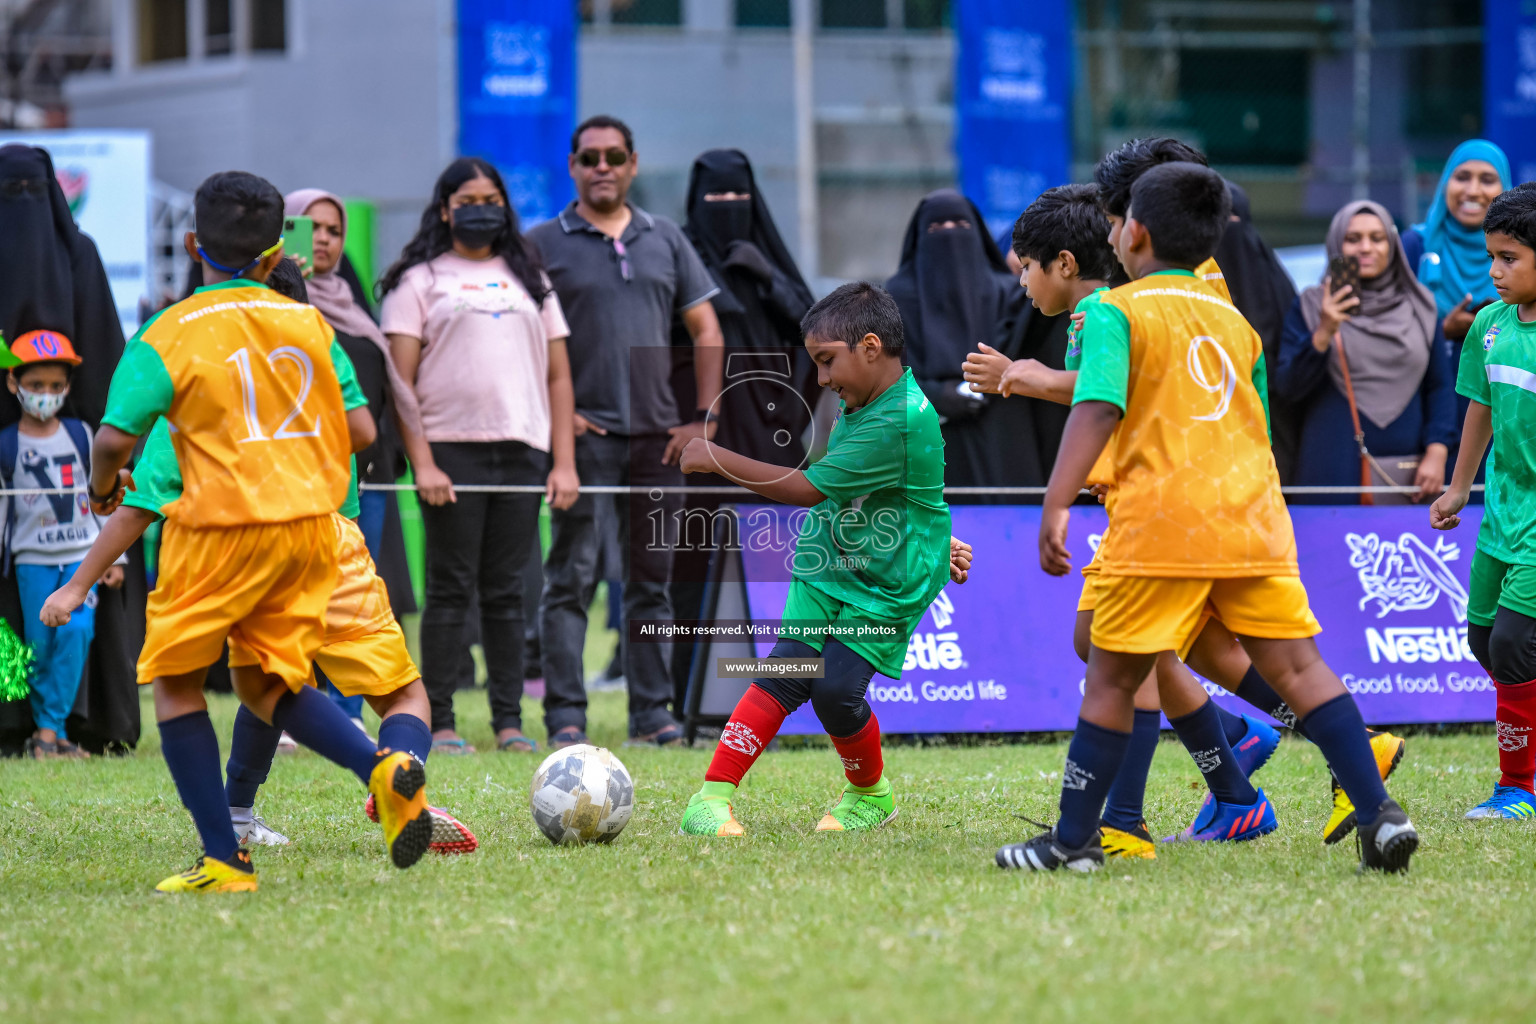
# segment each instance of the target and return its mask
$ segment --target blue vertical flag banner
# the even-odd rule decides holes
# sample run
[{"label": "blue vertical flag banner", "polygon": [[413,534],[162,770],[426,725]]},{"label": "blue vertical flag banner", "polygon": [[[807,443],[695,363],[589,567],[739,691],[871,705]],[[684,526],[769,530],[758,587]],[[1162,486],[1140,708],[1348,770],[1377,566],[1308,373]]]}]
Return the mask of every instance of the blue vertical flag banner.
[{"label": "blue vertical flag banner", "polygon": [[573,195],[566,159],[576,111],[576,5],[570,0],[458,0],[459,152],[491,161],[503,174],[512,203],[525,227],[554,217]]},{"label": "blue vertical flag banner", "polygon": [[1505,182],[1506,186],[1536,178],[1536,0],[1489,0],[1484,5],[1484,91],[1485,137],[1499,145],[1508,156],[1515,182]]},{"label": "blue vertical flag banner", "polygon": [[1005,232],[1026,206],[1045,189],[1069,181],[1071,21],[1070,0],[961,0],[956,4],[957,50],[957,153],[962,191],[978,205],[994,238]]}]

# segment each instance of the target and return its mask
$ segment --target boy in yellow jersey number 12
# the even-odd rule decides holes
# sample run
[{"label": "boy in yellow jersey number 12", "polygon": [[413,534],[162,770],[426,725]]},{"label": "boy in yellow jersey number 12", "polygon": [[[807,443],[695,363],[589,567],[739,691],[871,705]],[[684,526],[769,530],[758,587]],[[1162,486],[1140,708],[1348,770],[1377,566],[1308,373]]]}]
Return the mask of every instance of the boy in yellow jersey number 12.
[{"label": "boy in yellow jersey number 12", "polygon": [[[342,694],[363,696],[380,718],[379,747],[408,752],[424,764],[431,748],[427,695],[360,530],[354,521],[360,510],[356,489],[357,471],[354,457],[347,497],[334,519],[337,533],[338,581],[327,608],[325,638],[315,660]],[[95,566],[109,563],[140,538],[149,525],[164,518],[164,510],[183,494],[183,482],[165,419],[153,427],[133,471],[135,487],[112,514],[72,580],[50,597],[41,611],[45,626],[65,623],[85,599]],[[243,703],[236,713],[226,773],[226,792],[236,835],[242,845],[285,845],[290,841],[255,813],[254,800],[272,765],[283,731],[264,723]],[[449,812],[432,806],[433,835],[429,849],[442,854],[466,854],[478,848],[477,838]],[[267,278],[267,286],[290,299],[307,303],[307,293],[298,265],[283,259]],[[231,672],[238,676],[261,672],[253,653],[243,648],[231,652]],[[367,404],[364,394],[354,391],[346,363],[341,363],[344,404],[350,409]],[[370,797],[364,811],[377,822],[376,802]],[[419,429],[401,417],[401,430]]]},{"label": "boy in yellow jersey number 12", "polygon": [[217,660],[225,642],[251,652],[261,671],[236,680],[237,697],[259,717],[361,777],[375,798],[395,864],[407,868],[425,852],[432,833],[423,766],[407,753],[379,751],[326,696],[306,684],[324,635],[326,610],[337,580],[335,512],[347,494],[350,454],[370,444],[375,430],[365,407],[346,412],[338,367],[347,360],[319,311],[271,292],[263,283],[282,255],[283,198],[269,182],[244,172],[224,172],[203,181],[195,197],[197,231],[185,239],[189,254],[202,263],[206,285],[145,323],[125,351],[111,383],[106,413],[94,444],[90,496],[98,515],[113,512],[131,480],[124,468],[139,437],[161,416],[167,421],[185,490],[167,509],[158,586],[150,597],[138,682],[152,683],[163,754],[180,796],[198,830],[205,854],[192,869],[161,881],[158,892],[251,891],[257,882],[248,854],[239,849],[221,779],[218,743],[201,690],[207,666]]},{"label": "boy in yellow jersey number 12", "polygon": [[1088,314],[1073,407],[1042,510],[1041,567],[1055,576],[1071,571],[1065,543],[1070,507],[1106,443],[1115,468],[1108,530],[1098,552],[1101,566],[1082,710],[1064,767],[1058,824],[1038,837],[997,851],[999,866],[1030,870],[1096,870],[1104,859],[1098,829],[1106,795],[1129,746],[1135,693],[1160,653],[1174,649],[1189,635],[1209,600],[1217,616],[1240,638],[1260,673],[1295,712],[1357,808],[1363,868],[1404,871],[1418,843],[1417,832],[1383,787],[1358,709],[1311,639],[1319,631],[1298,575],[1294,534],[1279,488],[1260,391],[1264,387],[1260,339],[1235,308],[1192,271],[1212,254],[1229,217],[1230,197],[1220,176],[1196,163],[1172,162],[1139,177],[1114,248],[1132,283],[1110,290]]}]

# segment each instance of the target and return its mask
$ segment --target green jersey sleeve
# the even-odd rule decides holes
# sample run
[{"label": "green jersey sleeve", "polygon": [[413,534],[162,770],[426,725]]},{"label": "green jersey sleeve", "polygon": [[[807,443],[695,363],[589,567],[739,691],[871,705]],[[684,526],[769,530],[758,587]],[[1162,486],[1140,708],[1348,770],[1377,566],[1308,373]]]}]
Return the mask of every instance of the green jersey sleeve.
[{"label": "green jersey sleeve", "polygon": [[182,478],[171,439],[168,421],[161,417],[150,433],[140,457],[133,470],[135,488],[127,491],[122,504],[142,509],[164,518],[164,508],[181,496],[183,488]]},{"label": "green jersey sleeve", "polygon": [[1124,413],[1127,401],[1130,355],[1130,324],[1124,313],[1117,306],[1099,301],[1087,308],[1082,333],[1082,360],[1073,396],[1073,404],[1089,401],[1103,401],[1114,405]]},{"label": "green jersey sleeve", "polygon": [[158,417],[169,411],[174,397],[173,383],[159,353],[151,346],[136,336],[126,347],[111,380],[105,413],[101,422],[135,436],[140,436],[147,432]]},{"label": "green jersey sleeve", "polygon": [[803,472],[811,484],[826,497],[840,504],[878,491],[901,486],[906,462],[906,437],[895,417],[903,415],[906,410],[898,409],[895,414],[866,419],[861,417],[851,422],[846,413],[837,427],[824,456]]},{"label": "green jersey sleeve", "polygon": [[1491,390],[1485,363],[1486,348],[1484,339],[1502,302],[1491,303],[1478,313],[1464,340],[1458,367],[1456,386],[1457,394],[1484,405],[1491,405]]},{"label": "green jersey sleeve", "polygon": [[1273,442],[1271,412],[1267,392],[1267,371],[1265,355],[1261,349],[1255,362],[1251,375],[1251,380],[1259,396],[1264,412],[1266,423],[1266,431]]},{"label": "green jersey sleeve", "polygon": [[333,334],[330,352],[331,359],[343,394],[344,408],[348,411],[365,406],[368,402],[360,386],[354,365]]}]

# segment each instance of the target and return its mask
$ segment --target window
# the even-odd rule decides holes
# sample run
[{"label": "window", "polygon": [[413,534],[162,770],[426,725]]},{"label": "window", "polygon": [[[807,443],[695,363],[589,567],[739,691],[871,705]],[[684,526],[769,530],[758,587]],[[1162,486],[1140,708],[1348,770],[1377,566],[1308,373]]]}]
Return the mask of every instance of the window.
[{"label": "window", "polygon": [[886,0],[821,0],[821,24],[823,28],[887,28]]},{"label": "window", "polygon": [[904,0],[904,27],[908,29],[927,30],[943,29],[949,26],[950,8],[949,0]]},{"label": "window", "polygon": [[185,60],[188,56],[187,15],[186,0],[138,0],[138,52],[140,64],[174,60]]},{"label": "window", "polygon": [[1216,50],[1185,51],[1179,65],[1179,96],[1188,109],[1191,126],[1196,130],[1212,163],[1259,165],[1297,165],[1308,157],[1310,130],[1309,115],[1310,53],[1300,50]]},{"label": "window", "polygon": [[736,0],[735,22],[738,27],[789,27],[791,19],[791,0]]},{"label": "window", "polygon": [[250,47],[252,51],[283,51],[286,47],[286,23],[285,0],[249,0],[251,16]]},{"label": "window", "polygon": [[231,6],[231,0],[205,0],[205,33],[204,51],[207,56],[222,56],[233,52],[233,28]]},{"label": "window", "polygon": [[[676,26],[682,24],[682,0],[578,0],[579,21],[584,24],[652,25],[667,25]],[[725,2],[725,0],[710,0],[710,2]]]}]

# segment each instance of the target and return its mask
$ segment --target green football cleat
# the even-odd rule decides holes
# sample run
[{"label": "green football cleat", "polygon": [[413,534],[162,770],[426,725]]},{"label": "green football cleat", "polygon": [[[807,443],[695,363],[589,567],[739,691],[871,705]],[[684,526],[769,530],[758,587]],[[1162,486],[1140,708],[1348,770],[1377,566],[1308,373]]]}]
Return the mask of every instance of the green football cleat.
[{"label": "green football cleat", "polygon": [[886,825],[897,816],[891,784],[883,777],[873,787],[855,787],[850,783],[846,785],[841,802],[823,817],[816,827],[816,832],[848,832],[873,830]]},{"label": "green football cleat", "polygon": [[706,782],[698,793],[691,797],[679,828],[681,834],[714,837],[731,837],[744,835],[744,829],[734,816],[730,800],[738,787],[724,782]]}]

